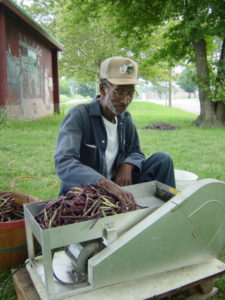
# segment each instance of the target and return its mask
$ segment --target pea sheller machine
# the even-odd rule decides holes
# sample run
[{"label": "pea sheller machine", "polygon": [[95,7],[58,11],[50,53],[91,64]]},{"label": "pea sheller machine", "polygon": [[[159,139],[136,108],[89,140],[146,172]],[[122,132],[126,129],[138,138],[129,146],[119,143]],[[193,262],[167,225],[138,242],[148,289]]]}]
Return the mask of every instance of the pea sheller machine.
[{"label": "pea sheller machine", "polygon": [[[26,232],[29,257],[27,263],[27,269],[36,289],[42,300],[48,299],[111,300],[109,299],[130,300],[149,299],[205,278],[215,277],[225,272],[225,264],[217,259],[225,246],[225,183],[211,178],[197,181],[184,189],[179,193],[175,190],[156,181],[134,185],[123,188],[133,193],[137,203],[145,208],[129,212],[100,218],[93,226],[93,220],[47,229],[41,229],[40,225],[36,222],[35,217],[42,209],[46,201],[24,205]],[[35,257],[34,246],[34,237],[41,246],[41,255]]]}]

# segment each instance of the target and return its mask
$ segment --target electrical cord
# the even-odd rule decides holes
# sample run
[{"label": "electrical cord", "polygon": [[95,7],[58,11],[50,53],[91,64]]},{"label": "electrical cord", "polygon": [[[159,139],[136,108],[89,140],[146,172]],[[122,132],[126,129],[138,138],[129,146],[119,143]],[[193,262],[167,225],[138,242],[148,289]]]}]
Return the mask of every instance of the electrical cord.
[{"label": "electrical cord", "polygon": [[[13,276],[13,275],[26,266],[26,264],[30,261],[26,261],[25,263],[21,265],[8,276],[0,287],[0,292],[3,292],[3,296],[5,292],[5,290],[9,282]],[[73,282],[66,282],[60,279],[56,274],[52,266],[53,271],[53,275],[55,279],[63,285],[78,286],[79,286],[83,283],[80,281],[79,283]],[[54,255],[56,251],[55,249],[53,250],[52,251],[52,260],[53,262]]]},{"label": "electrical cord", "polygon": [[4,295],[5,290],[10,280],[13,276],[14,274],[20,270],[25,267],[28,262],[28,261],[26,262],[18,267],[18,268],[11,273],[10,274],[3,283],[1,287],[0,285],[0,293],[2,290],[3,294]]},{"label": "electrical cord", "polygon": [[[3,296],[4,294],[4,292],[8,284],[8,283],[15,273],[22,269],[23,268],[28,264],[29,260],[27,260],[27,261],[20,265],[19,265],[17,269],[16,269],[11,273],[10,274],[7,279],[3,282],[2,286],[0,286],[0,292],[3,291]],[[38,255],[40,254],[39,252]]]}]

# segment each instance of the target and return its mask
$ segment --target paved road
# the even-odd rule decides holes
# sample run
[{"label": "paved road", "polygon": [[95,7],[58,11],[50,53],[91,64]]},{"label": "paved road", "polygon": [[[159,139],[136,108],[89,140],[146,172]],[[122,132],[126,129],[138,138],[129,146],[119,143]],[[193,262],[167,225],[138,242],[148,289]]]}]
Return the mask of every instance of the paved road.
[{"label": "paved road", "polygon": [[[200,104],[198,100],[194,99],[187,99],[183,100],[172,100],[172,107],[174,107],[179,108],[188,112],[190,112],[198,115],[200,112]],[[168,103],[164,100],[146,100],[154,103],[168,106]]]}]

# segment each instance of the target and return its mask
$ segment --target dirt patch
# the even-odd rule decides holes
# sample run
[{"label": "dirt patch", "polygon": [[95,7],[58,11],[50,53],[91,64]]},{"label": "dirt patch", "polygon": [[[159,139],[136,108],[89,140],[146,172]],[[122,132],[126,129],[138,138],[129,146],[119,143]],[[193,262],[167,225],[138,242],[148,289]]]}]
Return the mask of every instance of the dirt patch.
[{"label": "dirt patch", "polygon": [[168,123],[161,122],[158,122],[151,124],[142,128],[143,129],[161,130],[169,130],[180,129],[180,127],[175,125],[168,124]]}]

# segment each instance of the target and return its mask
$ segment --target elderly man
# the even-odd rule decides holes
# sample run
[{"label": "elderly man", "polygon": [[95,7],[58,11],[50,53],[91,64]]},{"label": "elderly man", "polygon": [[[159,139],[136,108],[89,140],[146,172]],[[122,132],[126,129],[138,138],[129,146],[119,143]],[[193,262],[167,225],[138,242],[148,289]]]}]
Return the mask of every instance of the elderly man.
[{"label": "elderly man", "polygon": [[100,69],[100,83],[99,87],[100,95],[96,96],[93,101],[87,104],[81,104],[74,107],[69,111],[62,124],[59,133],[55,156],[55,165],[57,173],[62,182],[60,193],[61,195],[67,193],[71,186],[85,186],[89,184],[97,184],[106,189],[120,199],[125,206],[134,201],[132,194],[122,189],[121,186],[124,186],[153,180],[157,180],[170,186],[175,187],[173,162],[168,154],[161,152],[156,153],[146,159],[140,148],[139,140],[135,125],[132,122],[130,114],[126,110],[133,98],[136,84],[142,84],[137,80],[138,70],[138,64],[129,58],[118,56],[113,56],[102,62]]}]

